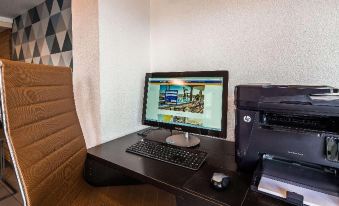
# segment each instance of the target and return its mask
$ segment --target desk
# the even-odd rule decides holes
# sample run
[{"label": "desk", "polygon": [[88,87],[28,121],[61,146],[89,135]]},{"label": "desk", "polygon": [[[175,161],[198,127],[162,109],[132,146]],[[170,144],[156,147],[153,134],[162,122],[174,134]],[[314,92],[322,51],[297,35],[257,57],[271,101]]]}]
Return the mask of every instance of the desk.
[{"label": "desk", "polygon": [[[206,161],[198,171],[194,171],[159,161],[125,152],[126,148],[140,140],[141,138],[137,133],[133,133],[89,149],[88,152],[88,159],[96,161],[136,179],[153,185],[176,195],[178,206],[201,205],[205,205],[250,206],[287,206],[287,204],[269,197],[250,191],[250,175],[237,172],[234,154],[234,143],[218,139],[201,136],[201,142],[197,149],[208,152],[208,156]],[[209,186],[209,181],[213,172],[222,172],[231,176],[231,183],[225,191],[216,191]],[[170,135],[170,132],[166,130],[155,130],[146,137],[149,139],[164,142],[166,137]]]}]

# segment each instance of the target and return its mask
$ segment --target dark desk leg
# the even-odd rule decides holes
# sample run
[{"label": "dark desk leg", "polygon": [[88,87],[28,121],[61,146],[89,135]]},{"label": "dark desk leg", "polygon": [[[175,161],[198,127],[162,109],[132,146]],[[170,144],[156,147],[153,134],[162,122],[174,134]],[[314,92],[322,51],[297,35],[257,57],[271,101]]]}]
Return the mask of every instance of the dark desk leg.
[{"label": "dark desk leg", "polygon": [[[111,168],[104,164],[94,159],[90,156],[88,156],[85,163],[84,173],[84,177],[86,181],[90,184],[94,186],[110,186],[127,185],[144,184],[136,179],[131,178],[127,176],[115,169]],[[182,196],[179,193],[179,196],[176,196],[176,205],[179,206],[220,206],[211,203],[203,199],[198,198],[192,195],[188,195]]]},{"label": "dark desk leg", "polygon": [[212,203],[205,200],[192,197],[182,196],[176,196],[176,205],[179,206],[219,206],[217,205]]},{"label": "dark desk leg", "polygon": [[89,157],[88,156],[85,163],[84,174],[84,179],[90,184],[94,186],[115,186],[128,185],[132,185],[143,184],[143,183],[135,179],[131,178],[116,170],[105,165],[100,162]]}]

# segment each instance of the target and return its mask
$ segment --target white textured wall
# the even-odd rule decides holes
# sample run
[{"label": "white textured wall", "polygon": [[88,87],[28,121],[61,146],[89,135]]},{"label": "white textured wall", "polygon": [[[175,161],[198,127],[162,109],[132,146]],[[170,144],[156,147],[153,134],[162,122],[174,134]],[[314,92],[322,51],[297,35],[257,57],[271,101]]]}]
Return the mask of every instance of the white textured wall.
[{"label": "white textured wall", "polygon": [[[74,79],[77,108],[88,148],[142,128],[141,117],[144,77],[145,73],[151,71],[168,71],[213,70],[225,69],[230,71],[230,95],[232,97],[234,85],[245,83],[269,82],[277,84],[326,84],[339,87],[339,48],[339,1],[335,0],[286,0],[282,1],[270,0],[146,0],[73,0],[72,12],[73,12]],[[233,104],[229,106],[229,139],[233,140]],[[230,96],[229,102],[234,101]]]},{"label": "white textured wall", "polygon": [[[230,78],[229,91],[232,97],[235,85],[239,84],[268,82],[276,84],[325,84],[339,87],[339,0],[266,0],[262,1],[256,0],[151,0],[151,65],[152,71],[223,70],[230,70]],[[233,110],[234,106],[230,104],[228,121],[229,125],[228,138],[233,141],[234,114]],[[229,102],[234,101],[231,96]]]},{"label": "white textured wall", "polygon": [[13,20],[14,19],[10,18],[0,16],[0,31],[3,30],[7,29],[8,28],[12,28]]},{"label": "white textured wall", "polygon": [[149,19],[150,9],[149,0],[99,0],[99,13],[100,53],[100,82],[101,104],[101,142],[105,142],[120,136],[133,132],[142,128],[141,123],[142,99],[145,73],[150,71],[150,30]]},{"label": "white textured wall", "polygon": [[89,148],[101,143],[100,112],[100,90],[99,86],[100,78],[99,55],[99,44],[98,11],[98,4],[97,0],[72,0],[72,15],[73,49],[73,79],[76,107],[79,118],[86,142],[86,146]]}]

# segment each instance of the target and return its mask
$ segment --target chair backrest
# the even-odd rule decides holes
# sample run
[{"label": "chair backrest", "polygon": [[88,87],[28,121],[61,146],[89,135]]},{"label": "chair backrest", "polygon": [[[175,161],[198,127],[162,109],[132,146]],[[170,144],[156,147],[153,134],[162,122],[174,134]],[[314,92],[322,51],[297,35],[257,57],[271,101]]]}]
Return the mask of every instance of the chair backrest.
[{"label": "chair backrest", "polygon": [[78,181],[82,181],[82,175],[83,167],[86,156],[86,148],[84,139],[76,112],[72,84],[72,73],[70,68],[56,67],[43,65],[29,64],[4,60],[0,61],[1,75],[1,97],[4,127],[7,141],[11,152],[11,157],[14,164],[25,205],[53,205],[63,197],[72,186],[76,185]]}]

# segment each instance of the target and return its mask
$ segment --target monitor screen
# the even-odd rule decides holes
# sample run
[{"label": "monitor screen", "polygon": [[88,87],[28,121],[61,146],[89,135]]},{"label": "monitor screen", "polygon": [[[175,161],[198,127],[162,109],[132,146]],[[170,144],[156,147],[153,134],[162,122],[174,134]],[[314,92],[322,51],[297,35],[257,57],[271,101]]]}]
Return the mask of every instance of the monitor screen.
[{"label": "monitor screen", "polygon": [[[146,79],[145,96],[146,100],[144,103],[144,122],[152,123],[156,123],[157,126],[180,128],[185,131],[185,129],[192,132],[201,133],[200,130],[213,131],[216,133],[220,133],[224,129],[223,120],[223,114],[225,113],[223,105],[224,86],[225,76],[201,76],[195,75],[190,77],[189,75],[182,75],[179,77],[170,77],[174,75],[169,75],[169,77],[157,77],[157,75],[148,75]],[[226,79],[226,85],[228,80]]]}]

